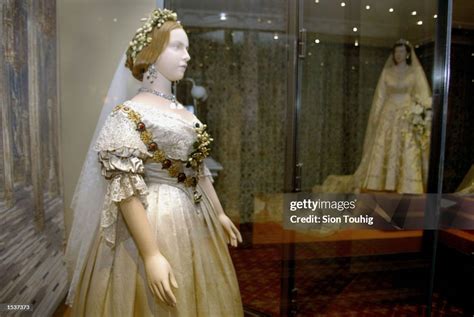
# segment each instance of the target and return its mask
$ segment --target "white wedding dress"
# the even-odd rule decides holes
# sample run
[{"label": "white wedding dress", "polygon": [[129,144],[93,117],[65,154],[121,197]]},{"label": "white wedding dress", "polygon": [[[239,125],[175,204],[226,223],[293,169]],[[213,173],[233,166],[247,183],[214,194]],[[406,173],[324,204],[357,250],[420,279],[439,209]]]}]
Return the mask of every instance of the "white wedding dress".
[{"label": "white wedding dress", "polygon": [[[170,159],[186,160],[196,140],[195,125],[203,125],[197,118],[192,122],[185,121],[176,113],[162,111],[153,106],[127,101],[120,108],[116,108],[108,117],[95,144],[103,174],[109,181],[103,208],[101,222],[79,281],[72,309],[72,316],[190,316],[244,316],[238,284],[222,226],[217,218],[217,214],[206,193],[198,183],[197,188],[202,194],[202,201],[196,205],[193,200],[193,191],[179,182],[157,163],[146,160],[150,155],[135,125],[127,115],[127,109],[140,113],[142,121],[153,135],[153,139]],[[154,298],[147,285],[143,261],[123,219],[117,203],[132,195],[139,197],[144,205],[160,251],[169,262],[176,277],[179,288],[173,290],[177,300],[177,307],[170,307]],[[212,177],[205,165],[200,177]]]},{"label": "white wedding dress", "polygon": [[[325,192],[347,193],[356,192],[389,192],[419,194],[426,192],[428,172],[429,150],[429,145],[431,130],[431,91],[426,76],[413,48],[411,45],[412,64],[403,69],[398,69],[393,62],[393,53],[389,56],[380,77],[375,91],[365,135],[361,161],[353,175],[329,175],[321,187],[315,189]],[[418,108],[427,114],[423,122],[425,128],[421,134],[410,119],[411,114]]]}]

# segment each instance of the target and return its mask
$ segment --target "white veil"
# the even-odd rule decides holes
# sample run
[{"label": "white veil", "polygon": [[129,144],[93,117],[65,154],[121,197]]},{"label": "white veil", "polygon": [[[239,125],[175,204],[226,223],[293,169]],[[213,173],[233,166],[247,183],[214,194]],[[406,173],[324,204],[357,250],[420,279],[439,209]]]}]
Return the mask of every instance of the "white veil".
[{"label": "white veil", "polygon": [[126,54],[124,53],[121,58],[108,91],[94,134],[88,149],[87,155],[80,174],[71,203],[71,208],[73,212],[73,221],[71,230],[66,248],[65,257],[70,283],[66,304],[72,306],[75,296],[75,292],[82,272],[85,266],[89,251],[99,228],[102,209],[107,188],[107,182],[101,174],[100,165],[98,161],[97,153],[93,148],[97,138],[106,119],[109,114],[115,106],[127,100],[136,89],[140,83],[134,79],[130,72],[125,66]]}]

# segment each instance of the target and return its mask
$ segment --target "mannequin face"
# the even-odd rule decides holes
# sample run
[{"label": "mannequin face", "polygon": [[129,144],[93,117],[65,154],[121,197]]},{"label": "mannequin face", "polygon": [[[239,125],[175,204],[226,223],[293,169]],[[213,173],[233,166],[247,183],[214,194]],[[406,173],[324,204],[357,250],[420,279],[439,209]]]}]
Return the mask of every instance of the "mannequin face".
[{"label": "mannequin face", "polygon": [[399,64],[406,61],[407,57],[407,51],[405,46],[403,45],[399,46],[396,46],[394,50],[394,59],[397,65],[398,64]]},{"label": "mannequin face", "polygon": [[168,44],[160,55],[155,63],[156,69],[167,79],[172,82],[173,81],[181,80],[183,78],[187,64],[190,59],[187,49],[189,48],[189,43],[187,35],[183,29],[175,29],[170,32],[170,36]]}]

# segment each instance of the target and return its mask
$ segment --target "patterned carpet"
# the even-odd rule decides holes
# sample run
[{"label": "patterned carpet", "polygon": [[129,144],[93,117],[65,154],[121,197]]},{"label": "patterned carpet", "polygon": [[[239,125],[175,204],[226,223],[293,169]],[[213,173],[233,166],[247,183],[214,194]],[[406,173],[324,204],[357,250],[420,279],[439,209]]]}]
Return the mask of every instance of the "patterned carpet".
[{"label": "patterned carpet", "polygon": [[[426,316],[425,312],[426,308],[422,305],[425,288],[428,284],[426,280],[430,265],[416,254],[403,254],[349,258],[336,258],[314,259],[311,244],[301,244],[296,247],[296,277],[295,282],[298,289],[297,302],[297,316],[317,316],[322,317],[359,316]],[[238,277],[244,306],[267,316],[279,316],[280,303],[281,253],[282,245],[260,245],[246,248],[230,249]],[[446,299],[434,294],[434,316],[463,316],[463,310],[450,304]]]}]

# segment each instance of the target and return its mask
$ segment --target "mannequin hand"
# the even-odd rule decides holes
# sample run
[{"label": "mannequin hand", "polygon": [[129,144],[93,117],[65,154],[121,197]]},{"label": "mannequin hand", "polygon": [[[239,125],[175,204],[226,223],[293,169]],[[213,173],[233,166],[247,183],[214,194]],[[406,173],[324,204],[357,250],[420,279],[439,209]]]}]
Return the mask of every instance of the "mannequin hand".
[{"label": "mannequin hand", "polygon": [[157,254],[146,258],[145,257],[144,261],[147,277],[148,286],[154,296],[158,298],[165,303],[171,306],[176,306],[176,299],[172,291],[170,285],[170,281],[174,288],[178,288],[177,282],[170,265],[164,256],[160,253]]},{"label": "mannequin hand", "polygon": [[237,247],[238,242],[242,243],[242,237],[239,231],[229,218],[223,213],[218,216],[219,220],[223,227],[226,235],[227,243],[230,243],[232,247]]}]

